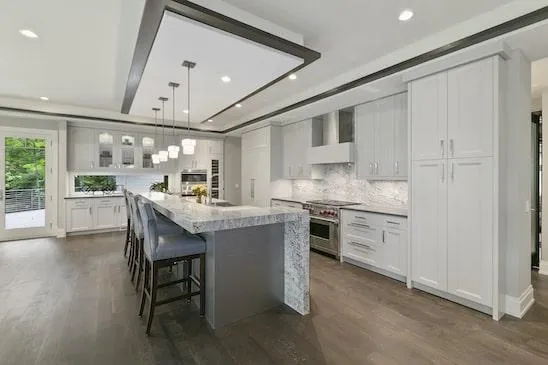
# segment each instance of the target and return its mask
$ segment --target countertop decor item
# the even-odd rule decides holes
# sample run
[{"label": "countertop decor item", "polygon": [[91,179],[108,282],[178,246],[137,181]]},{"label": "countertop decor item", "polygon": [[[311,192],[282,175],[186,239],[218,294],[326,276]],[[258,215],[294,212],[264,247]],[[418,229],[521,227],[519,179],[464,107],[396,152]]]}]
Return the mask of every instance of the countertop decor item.
[{"label": "countertop decor item", "polygon": [[164,182],[156,182],[149,186],[149,191],[154,192],[166,192],[167,188]]},{"label": "countertop decor item", "polygon": [[192,187],[191,191],[196,197],[196,202],[198,203],[202,203],[202,197],[206,197],[207,195],[207,190],[205,186],[203,185],[197,185],[193,187]]}]

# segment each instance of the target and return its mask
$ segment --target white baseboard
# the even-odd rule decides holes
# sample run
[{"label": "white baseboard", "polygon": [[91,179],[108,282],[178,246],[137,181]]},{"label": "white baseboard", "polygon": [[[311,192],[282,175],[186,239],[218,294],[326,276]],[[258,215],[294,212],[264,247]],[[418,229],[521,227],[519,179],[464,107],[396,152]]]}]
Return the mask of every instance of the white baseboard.
[{"label": "white baseboard", "polygon": [[66,231],[63,229],[57,229],[57,238],[65,238],[66,236]]},{"label": "white baseboard", "polygon": [[548,275],[548,261],[541,260],[539,266],[539,274],[546,275]]},{"label": "white baseboard", "polygon": [[510,315],[518,318],[522,318],[531,307],[535,301],[534,298],[534,290],[531,284],[521,295],[519,298],[506,295],[505,300],[505,312]]}]

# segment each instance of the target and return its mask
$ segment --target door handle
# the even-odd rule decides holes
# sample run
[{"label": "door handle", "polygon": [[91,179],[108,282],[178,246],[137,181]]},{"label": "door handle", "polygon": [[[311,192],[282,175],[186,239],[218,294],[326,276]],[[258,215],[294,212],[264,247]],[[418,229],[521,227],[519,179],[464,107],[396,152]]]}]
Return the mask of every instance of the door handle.
[{"label": "door handle", "polygon": [[93,208],[89,207],[89,212],[90,216],[92,213],[92,209]]},{"label": "door handle", "polygon": [[382,234],[382,242],[385,243],[385,232],[383,229]]},{"label": "door handle", "polygon": [[445,180],[445,171],[443,163],[441,166],[441,182],[443,183]]},{"label": "door handle", "polygon": [[373,175],[374,171],[373,170],[373,164],[371,161],[369,164],[370,175]]},{"label": "door handle", "polygon": [[444,157],[445,151],[444,145],[445,143],[443,139],[441,139],[440,142],[441,156]]},{"label": "door handle", "polygon": [[399,161],[396,161],[395,164],[395,173],[398,174],[399,174]]},{"label": "door handle", "polygon": [[452,162],[451,165],[451,180],[454,181],[454,162]]},{"label": "door handle", "polygon": [[452,139],[450,139],[450,146],[451,156],[454,157],[454,140]]},{"label": "door handle", "polygon": [[379,167],[379,162],[376,162],[375,165],[375,175],[378,175]]}]

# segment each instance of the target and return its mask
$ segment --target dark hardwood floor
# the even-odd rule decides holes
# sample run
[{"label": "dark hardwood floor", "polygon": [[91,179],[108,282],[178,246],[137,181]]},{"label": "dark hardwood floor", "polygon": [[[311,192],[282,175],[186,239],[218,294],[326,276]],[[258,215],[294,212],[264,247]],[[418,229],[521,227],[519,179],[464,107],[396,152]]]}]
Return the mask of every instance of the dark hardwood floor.
[{"label": "dark hardwood floor", "polygon": [[498,323],[485,315],[421,292],[407,289],[405,285],[373,273],[315,254],[311,254],[311,284],[312,316],[302,317],[282,308],[249,318],[217,331],[212,331],[189,303],[177,302],[160,308],[153,324],[151,338],[144,335],[144,321],[137,317],[137,296],[130,282],[126,264],[121,254],[124,234],[116,233],[65,239],[41,239],[0,243],[0,364],[78,365],[91,364],[223,364],[312,364],[316,365],[333,364],[548,364],[548,278],[533,277],[537,302],[523,320],[506,317]]}]

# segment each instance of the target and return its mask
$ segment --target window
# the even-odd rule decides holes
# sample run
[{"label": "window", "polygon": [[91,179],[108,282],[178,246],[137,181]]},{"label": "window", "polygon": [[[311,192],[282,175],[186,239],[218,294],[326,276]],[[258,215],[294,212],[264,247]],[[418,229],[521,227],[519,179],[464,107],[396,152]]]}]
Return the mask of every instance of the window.
[{"label": "window", "polygon": [[164,175],[124,175],[120,176],[112,175],[76,175],[74,178],[74,188],[73,192],[91,193],[96,192],[104,193],[121,192],[124,187],[133,191],[149,191],[151,186],[154,184],[163,183],[164,179]]}]

